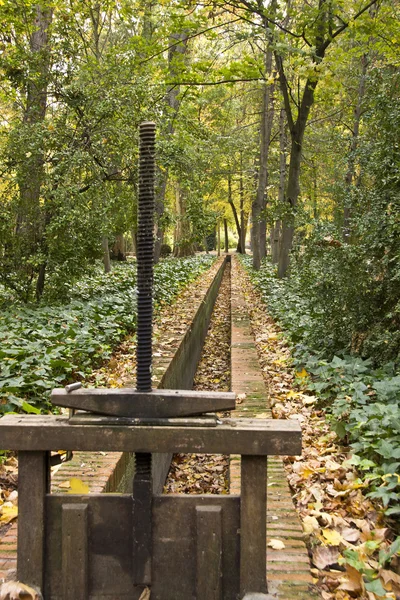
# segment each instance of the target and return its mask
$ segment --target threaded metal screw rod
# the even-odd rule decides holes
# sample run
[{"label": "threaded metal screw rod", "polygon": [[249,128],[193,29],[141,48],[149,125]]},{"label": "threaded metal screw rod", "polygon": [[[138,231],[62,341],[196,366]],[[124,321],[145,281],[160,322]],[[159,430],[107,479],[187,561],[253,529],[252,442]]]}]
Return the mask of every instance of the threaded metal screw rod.
[{"label": "threaded metal screw rod", "polygon": [[152,293],[153,285],[154,223],[155,196],[154,191],[155,169],[155,122],[145,122],[140,125],[139,134],[139,180],[138,213],[137,256],[138,313],[137,318],[137,391],[148,392],[152,390],[151,377],[152,351]]},{"label": "threaded metal screw rod", "polygon": [[[137,321],[137,390],[141,392],[150,392],[152,388],[151,379],[152,351],[152,300],[154,240],[153,235],[155,199],[154,189],[155,171],[155,122],[145,122],[140,125],[139,132],[139,183],[138,206],[137,263],[138,310]],[[151,585],[152,531],[151,517],[152,503],[152,455],[148,453],[136,453],[135,474],[133,484],[133,578],[136,585]]]}]

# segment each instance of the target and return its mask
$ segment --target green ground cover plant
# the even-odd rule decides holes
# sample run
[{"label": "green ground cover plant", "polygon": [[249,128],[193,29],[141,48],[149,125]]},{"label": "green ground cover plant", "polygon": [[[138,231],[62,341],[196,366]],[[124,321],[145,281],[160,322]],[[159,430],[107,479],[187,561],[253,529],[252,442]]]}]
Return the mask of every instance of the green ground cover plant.
[{"label": "green ground cover plant", "polygon": [[[134,262],[117,263],[109,275],[99,271],[81,280],[69,289],[69,302],[59,304],[19,305],[3,308],[0,315],[0,414],[17,411],[36,413],[49,409],[48,397],[52,388],[85,378],[95,365],[109,358],[113,350],[124,337],[134,331],[136,322],[136,266]],[[180,259],[164,259],[155,267],[154,282],[154,302],[156,311],[165,303],[171,303],[181,289],[210,267],[215,258],[207,255]]]},{"label": "green ground cover plant", "polygon": [[395,361],[378,363],[376,359],[358,355],[354,350],[352,354],[348,345],[341,348],[333,331],[331,336],[321,334],[321,321],[326,309],[325,305],[315,303],[298,284],[300,279],[294,272],[290,279],[277,279],[274,267],[266,262],[258,272],[251,268],[250,258],[242,258],[243,263],[269,311],[281,326],[292,346],[294,365],[299,370],[304,368],[307,374],[306,386],[318,399],[325,411],[333,429],[352,449],[350,463],[356,466],[362,477],[367,489],[367,495],[379,501],[388,517],[397,518],[400,513],[400,409],[398,398],[400,394],[400,377]]}]

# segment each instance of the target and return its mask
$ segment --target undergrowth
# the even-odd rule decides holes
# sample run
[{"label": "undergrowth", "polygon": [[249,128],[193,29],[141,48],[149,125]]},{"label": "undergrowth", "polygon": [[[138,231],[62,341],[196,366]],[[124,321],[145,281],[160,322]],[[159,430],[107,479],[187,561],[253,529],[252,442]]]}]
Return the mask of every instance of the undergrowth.
[{"label": "undergrowth", "polygon": [[400,511],[400,408],[398,399],[400,395],[400,378],[394,362],[377,363],[376,359],[362,357],[350,352],[348,346],[341,349],[333,343],[334,335],[321,338],[319,325],[324,306],[312,304],[309,298],[296,285],[296,277],[281,280],[277,278],[274,267],[265,263],[258,272],[252,270],[250,257],[243,257],[242,261],[269,311],[282,328],[292,346],[295,367],[305,369],[307,387],[317,397],[337,435],[348,443],[352,451],[350,463],[356,466],[361,475],[369,497],[379,501],[387,517],[392,518],[395,528]]},{"label": "undergrowth", "polygon": [[[134,262],[115,264],[110,274],[98,272],[80,281],[69,289],[69,301],[63,304],[15,305],[1,311],[0,318],[0,414],[18,411],[36,413],[49,409],[49,395],[52,388],[86,377],[96,365],[109,358],[113,350],[124,337],[135,330],[136,318],[136,266]],[[211,266],[215,258],[205,255],[196,257],[180,259],[165,259],[155,267],[154,280],[154,304],[156,312],[163,303],[171,303],[181,289]]]}]

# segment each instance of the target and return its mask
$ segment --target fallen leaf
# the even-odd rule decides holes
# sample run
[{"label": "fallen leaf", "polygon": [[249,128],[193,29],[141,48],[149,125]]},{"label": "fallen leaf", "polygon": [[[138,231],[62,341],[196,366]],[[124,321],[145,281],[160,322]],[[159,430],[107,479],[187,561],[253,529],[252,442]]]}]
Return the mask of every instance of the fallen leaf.
[{"label": "fallen leaf", "polygon": [[341,543],[342,539],[341,535],[338,531],[330,529],[325,529],[321,532],[327,544],[333,546],[337,546]]},{"label": "fallen leaf", "polygon": [[69,482],[70,484],[70,488],[67,493],[83,495],[85,494],[89,494],[90,490],[88,485],[83,482],[82,480],[75,478],[71,478]]},{"label": "fallen leaf", "polygon": [[291,390],[286,394],[287,399],[294,398],[296,398],[302,395],[301,392],[296,392],[292,390]]},{"label": "fallen leaf", "polygon": [[326,547],[322,546],[318,546],[313,553],[313,562],[316,567],[321,570],[325,569],[326,567],[337,563],[339,555],[339,551],[337,548],[330,546]]},{"label": "fallen leaf", "polygon": [[70,489],[71,485],[69,480],[67,480],[62,482],[56,486],[60,488],[63,489]]},{"label": "fallen leaf", "polygon": [[342,578],[341,583],[339,589],[352,592],[360,592],[364,590],[364,586],[363,579],[361,573],[354,568],[349,565],[346,565],[346,577]]},{"label": "fallen leaf", "polygon": [[2,584],[0,588],[0,600],[43,600],[41,594],[30,587],[19,582],[11,581]]},{"label": "fallen leaf", "polygon": [[359,541],[360,537],[360,531],[356,529],[350,527],[348,528],[344,528],[341,532],[341,534],[344,540],[348,542],[352,542],[353,543]]},{"label": "fallen leaf", "polygon": [[150,597],[151,593],[149,588],[145,588],[140,597],[139,600],[150,600]]},{"label": "fallen leaf", "polygon": [[317,518],[309,515],[304,518],[302,522],[304,531],[307,535],[310,535],[316,531],[318,531],[320,528]]},{"label": "fallen leaf", "polygon": [[272,539],[268,542],[267,546],[270,547],[275,550],[281,550],[285,548],[285,544],[280,540],[276,539]]},{"label": "fallen leaf", "polygon": [[0,522],[4,524],[8,524],[9,523],[18,516],[18,508],[11,502],[6,502],[1,506],[0,511]]},{"label": "fallen leaf", "polygon": [[302,401],[304,405],[310,405],[314,404],[317,400],[318,399],[314,396],[311,396],[303,395]]},{"label": "fallen leaf", "polygon": [[304,379],[309,376],[308,372],[303,368],[301,371],[297,372],[296,373],[296,377],[302,379]]}]

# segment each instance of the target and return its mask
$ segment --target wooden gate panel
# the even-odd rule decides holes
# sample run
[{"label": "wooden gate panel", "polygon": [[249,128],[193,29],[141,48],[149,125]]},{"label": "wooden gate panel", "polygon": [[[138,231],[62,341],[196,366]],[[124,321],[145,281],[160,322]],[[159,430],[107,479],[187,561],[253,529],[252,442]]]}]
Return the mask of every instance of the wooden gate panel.
[{"label": "wooden gate panel", "polygon": [[221,560],[222,569],[221,596],[222,600],[236,600],[239,596],[240,532],[240,497],[205,495],[181,496],[167,495],[153,498],[153,571],[151,600],[214,600],[214,596],[199,598],[197,594],[197,586],[205,568],[204,562],[199,566],[198,552],[203,532],[199,531],[199,508],[221,507],[221,539],[222,557],[209,555],[202,558],[210,560],[210,577],[215,570],[215,564]]},{"label": "wooden gate panel", "polygon": [[[83,580],[86,576],[88,583],[88,598],[98,598],[108,595],[116,600],[129,597],[134,600],[132,579],[132,497],[128,495],[101,494],[80,496],[70,495],[48,495],[46,499],[46,517],[47,545],[45,581],[45,600],[52,600],[62,596],[65,563],[68,555],[63,556],[60,550],[67,543],[66,536],[70,536],[76,542],[82,536],[82,523],[78,520],[65,531],[65,519],[63,515],[68,507],[87,505],[87,557],[85,562],[81,553],[70,554],[68,559],[71,576]],[[82,572],[86,566],[87,571],[86,575]]]},{"label": "wooden gate panel", "polygon": [[[132,496],[115,494],[79,495],[46,495],[46,541],[45,600],[67,600],[81,596],[71,596],[74,589],[82,591],[82,598],[90,600],[139,600],[144,586],[134,586],[133,568],[134,558],[132,554],[133,541]],[[237,600],[239,596],[240,532],[240,498],[235,496],[218,496],[208,495],[190,496],[154,496],[152,513],[153,539],[151,600]],[[223,575],[220,582],[217,577],[219,572]]]}]

